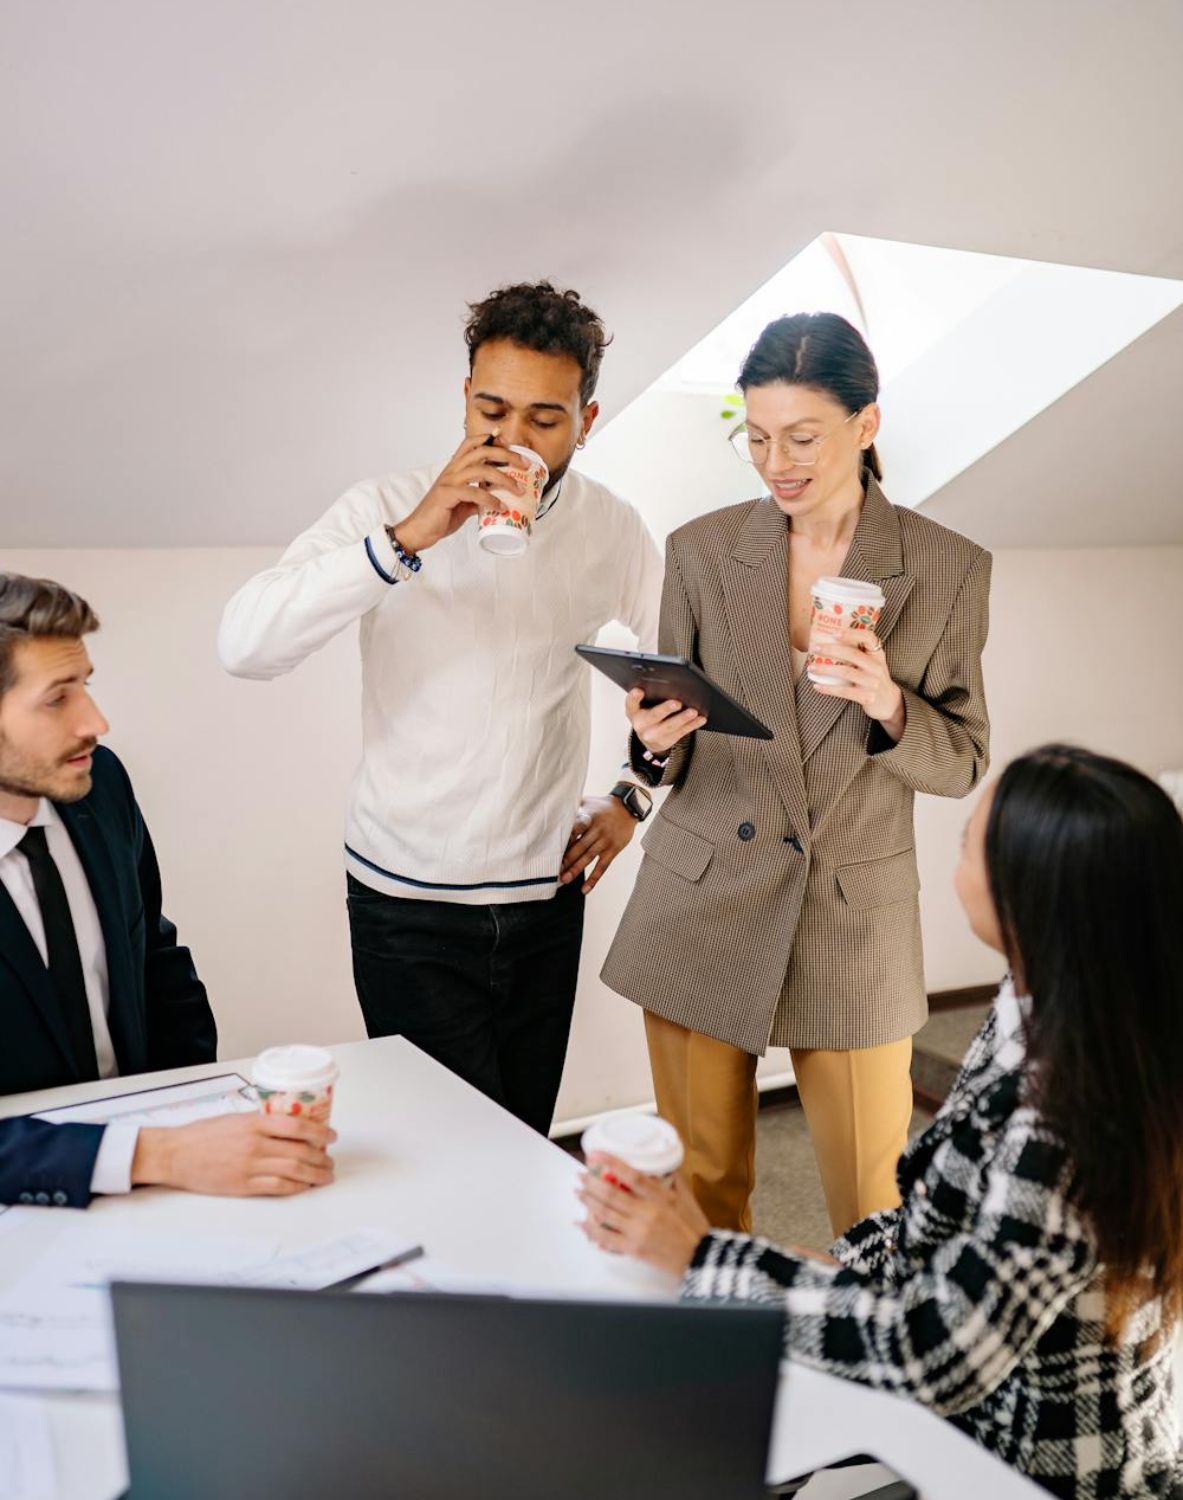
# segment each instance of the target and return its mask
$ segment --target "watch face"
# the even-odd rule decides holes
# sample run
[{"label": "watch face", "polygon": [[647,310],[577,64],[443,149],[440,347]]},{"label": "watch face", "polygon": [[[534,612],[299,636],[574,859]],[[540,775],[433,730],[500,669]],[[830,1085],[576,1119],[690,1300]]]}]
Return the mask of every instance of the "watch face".
[{"label": "watch face", "polygon": [[643,790],[632,783],[619,783],[613,788],[612,795],[617,797],[637,821],[643,821],[651,811],[652,803]]}]

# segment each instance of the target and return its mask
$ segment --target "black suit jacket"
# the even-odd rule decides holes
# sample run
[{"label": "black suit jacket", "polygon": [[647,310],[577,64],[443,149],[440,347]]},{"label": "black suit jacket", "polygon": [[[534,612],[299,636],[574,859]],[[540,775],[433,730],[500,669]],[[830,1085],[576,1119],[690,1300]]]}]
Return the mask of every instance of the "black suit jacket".
[{"label": "black suit jacket", "polygon": [[105,1127],[91,1124],[54,1124],[27,1117],[0,1120],[0,1203],[19,1203],[32,1205],[86,1207],[90,1200],[90,1186],[95,1162]]},{"label": "black suit jacket", "polygon": [[[205,990],[196,973],[189,951],[178,943],[176,927],[162,914],[160,876],[154,849],[123,765],[112,752],[101,746],[94,752],[92,792],[74,804],[55,804],[78,853],[98,910],[105,946],[109,980],[109,1024],[120,1075],[214,1061],[216,1054],[216,1027]],[[79,1073],[41,955],[7,890],[0,882],[0,1095],[77,1083]]]}]

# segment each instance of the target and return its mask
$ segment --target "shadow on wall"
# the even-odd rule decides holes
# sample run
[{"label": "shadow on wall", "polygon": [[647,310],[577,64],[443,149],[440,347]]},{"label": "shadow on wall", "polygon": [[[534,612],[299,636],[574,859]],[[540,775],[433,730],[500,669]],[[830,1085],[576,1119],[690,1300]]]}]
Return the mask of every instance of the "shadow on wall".
[{"label": "shadow on wall", "polygon": [[[732,164],[743,143],[743,121],[651,97],[565,136],[555,118],[504,123],[510,134],[526,129],[528,146],[514,181],[476,155],[471,173],[443,178],[425,168],[423,178],[294,240],[235,240],[174,250],[133,246],[106,261],[99,257],[59,295],[39,303],[35,325],[12,330],[0,395],[9,419],[0,486],[25,502],[7,524],[8,545],[235,545],[277,543],[312,522],[347,485],[367,475],[420,466],[444,458],[460,439],[464,304],[502,281],[546,275],[575,285],[595,306],[600,285],[631,286],[631,323],[644,331],[645,347],[630,349],[630,368],[647,363],[667,345],[671,358],[702,329],[672,334],[682,323],[677,306],[650,314],[670,261],[692,255],[704,181],[710,186],[712,216],[743,210]],[[644,189],[619,216],[622,160]],[[693,160],[697,195],[683,192],[677,161]],[[619,298],[602,312],[610,326],[627,311]],[[69,413],[70,443],[61,443],[62,412]]]}]

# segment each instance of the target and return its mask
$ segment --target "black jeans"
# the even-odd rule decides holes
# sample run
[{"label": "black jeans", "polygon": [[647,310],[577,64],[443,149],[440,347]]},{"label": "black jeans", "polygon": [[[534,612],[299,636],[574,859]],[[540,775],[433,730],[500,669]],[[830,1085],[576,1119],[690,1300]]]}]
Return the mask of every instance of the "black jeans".
[{"label": "black jeans", "polygon": [[396,898],[377,892],[347,875],[347,898],[355,984],[369,1036],[401,1035],[542,1134],[549,1129],[563,1069],[577,984],[585,900],[578,881],[561,888],[552,900],[476,906],[443,901]]}]

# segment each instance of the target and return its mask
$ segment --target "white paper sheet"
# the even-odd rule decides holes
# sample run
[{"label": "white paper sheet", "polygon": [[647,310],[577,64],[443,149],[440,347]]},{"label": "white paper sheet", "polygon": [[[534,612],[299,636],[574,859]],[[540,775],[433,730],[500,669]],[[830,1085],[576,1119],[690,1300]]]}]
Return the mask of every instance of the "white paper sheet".
[{"label": "white paper sheet", "polygon": [[279,1256],[264,1267],[256,1267],[241,1275],[236,1273],[220,1278],[220,1284],[295,1290],[316,1290],[329,1287],[407,1254],[418,1247],[409,1238],[375,1230],[361,1230],[352,1234]]},{"label": "white paper sheet", "polygon": [[114,1391],[118,1385],[107,1287],[111,1280],[160,1281],[309,1290],[325,1287],[384,1263],[412,1247],[408,1238],[377,1230],[360,1230],[324,1243],[282,1254],[275,1243],[252,1239],[125,1231],[93,1223],[80,1223],[62,1231],[40,1260],[0,1298],[0,1387],[20,1389]]},{"label": "white paper sheet", "polygon": [[384,1294],[395,1292],[438,1292],[502,1296],[529,1295],[528,1289],[467,1272],[425,1255],[401,1266],[380,1270],[359,1284],[355,1290],[365,1293]]},{"label": "white paper sheet", "polygon": [[6,1500],[57,1500],[57,1480],[49,1418],[42,1402],[34,1399],[0,1395],[0,1495]]},{"label": "white paper sheet", "polygon": [[249,1087],[247,1080],[233,1073],[188,1083],[117,1095],[42,1112],[35,1117],[53,1123],[108,1123],[112,1121],[141,1126],[174,1126],[229,1113],[253,1112],[258,1106],[243,1092]]}]

